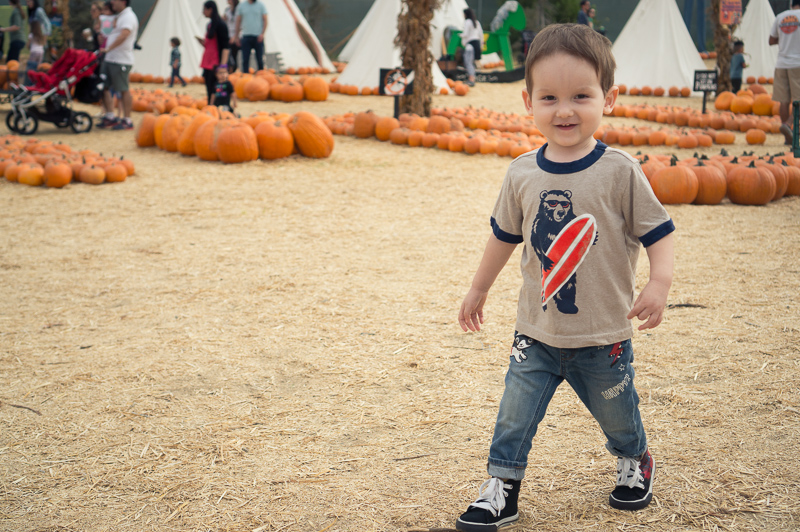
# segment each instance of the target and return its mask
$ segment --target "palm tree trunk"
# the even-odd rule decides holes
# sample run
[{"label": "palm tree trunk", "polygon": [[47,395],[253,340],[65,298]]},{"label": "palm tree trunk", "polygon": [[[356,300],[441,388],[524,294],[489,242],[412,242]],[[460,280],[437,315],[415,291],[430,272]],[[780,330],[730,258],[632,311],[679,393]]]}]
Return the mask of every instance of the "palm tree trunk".
[{"label": "palm tree trunk", "polygon": [[432,77],[432,67],[433,57],[429,49],[431,20],[435,11],[438,7],[440,0],[403,0],[400,15],[398,19],[398,31],[395,43],[401,50],[402,68],[414,70],[414,94],[400,97],[400,113],[413,113],[423,116],[430,116],[434,87]]},{"label": "palm tree trunk", "polygon": [[714,32],[714,43],[717,54],[718,80],[717,85],[718,86],[717,93],[733,90],[730,79],[730,67],[732,55],[731,38],[735,25],[730,27],[720,22],[721,4],[721,0],[712,0]]}]

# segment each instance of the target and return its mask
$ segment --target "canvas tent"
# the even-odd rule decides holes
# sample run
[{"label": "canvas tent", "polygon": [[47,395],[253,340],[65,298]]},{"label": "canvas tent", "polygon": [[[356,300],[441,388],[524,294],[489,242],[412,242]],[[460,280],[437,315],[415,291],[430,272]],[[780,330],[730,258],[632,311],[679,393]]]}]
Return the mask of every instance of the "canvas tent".
[{"label": "canvas tent", "polygon": [[[399,49],[393,44],[397,33],[397,21],[401,8],[401,0],[376,0],[348,44],[355,43],[348,53],[348,65],[336,81],[343,85],[354,85],[358,87],[376,87],[379,83],[380,68],[400,67],[402,63]],[[448,88],[446,79],[435,60],[432,65],[433,82],[437,89]],[[445,27],[432,29],[432,42],[436,40],[433,36],[440,29],[443,34]],[[462,0],[445,0],[445,5],[464,1]],[[460,16],[459,29],[463,24],[463,11]],[[434,54],[435,59],[441,55],[441,50]],[[441,26],[447,21],[443,21],[437,23]],[[441,35],[438,42],[441,49]],[[438,20],[435,14],[434,21]]]},{"label": "canvas tent", "polygon": [[675,0],[641,0],[633,12],[614,43],[612,48],[617,66],[614,82],[632,87],[641,87],[647,85],[654,87],[692,87],[694,79],[694,71],[707,69],[697,50],[687,29]]},{"label": "canvas tent", "polygon": [[777,59],[778,47],[769,45],[768,41],[772,25],[776,17],[768,0],[750,0],[739,25],[734,32],[734,37],[744,42],[745,50],[745,62],[749,65],[743,72],[744,80],[749,76],[758,77],[762,76],[769,77],[773,76]]},{"label": "canvas tent", "polygon": [[[294,0],[258,0],[266,7],[268,15],[268,28],[266,33],[265,48],[267,53],[279,52],[283,68],[295,68],[320,66],[331,71],[335,69],[321,44],[300,10]],[[189,0],[193,14],[195,10],[199,15],[197,19],[200,31],[204,32],[208,19],[202,16],[202,6],[205,0]],[[220,0],[216,0],[220,14],[224,13],[227,2]]]},{"label": "canvas tent", "polygon": [[202,34],[197,26],[196,17],[190,15],[196,11],[191,6],[190,0],[161,0],[156,3],[146,25],[141,34],[138,41],[143,49],[134,51],[134,71],[168,78],[171,73],[170,58],[171,50],[170,39],[177,36],[181,42],[181,75],[184,79],[203,74],[200,65],[203,49],[195,37]]},{"label": "canvas tent", "polygon": [[[464,24],[463,10],[469,7],[465,0],[443,0],[439,8],[434,14],[431,24],[431,39],[430,48],[434,58],[438,59],[444,52],[445,45],[443,46],[445,30],[449,27],[454,27],[460,30]],[[364,35],[375,22],[375,20],[385,8],[384,3],[379,0],[375,0],[367,14],[338,56],[340,61],[350,61],[355,51],[361,46]],[[394,34],[396,36],[396,15]],[[399,6],[396,13],[399,15]]]}]

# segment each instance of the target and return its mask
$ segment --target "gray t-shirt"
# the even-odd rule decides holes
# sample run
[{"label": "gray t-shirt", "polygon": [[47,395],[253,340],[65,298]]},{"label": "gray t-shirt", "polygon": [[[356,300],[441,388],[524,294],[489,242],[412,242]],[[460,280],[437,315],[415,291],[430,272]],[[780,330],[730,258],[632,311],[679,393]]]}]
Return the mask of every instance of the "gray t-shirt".
[{"label": "gray t-shirt", "polygon": [[[547,145],[514,159],[509,167],[491,218],[494,235],[501,241],[524,245],[521,263],[523,283],[519,298],[516,331],[554,347],[573,348],[610,344],[628,339],[632,336],[632,324],[626,317],[633,305],[636,267],[641,244],[647,247],[675,230],[673,222],[654,194],[637,160],[628,154],[598,142],[596,148],[586,157],[570,163],[555,163],[544,158]],[[570,221],[584,214],[593,215],[596,228],[596,237],[577,266],[573,273],[543,307],[542,285],[543,266],[550,272],[557,270],[548,249],[555,238]]]}]

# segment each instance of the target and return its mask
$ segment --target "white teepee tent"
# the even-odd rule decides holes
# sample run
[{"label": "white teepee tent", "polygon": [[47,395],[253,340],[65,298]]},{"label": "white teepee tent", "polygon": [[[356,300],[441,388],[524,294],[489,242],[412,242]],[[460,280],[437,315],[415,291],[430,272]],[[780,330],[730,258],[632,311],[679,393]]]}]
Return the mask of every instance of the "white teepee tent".
[{"label": "white teepee tent", "polygon": [[618,84],[625,84],[629,87],[641,87],[647,85],[654,87],[693,87],[694,70],[708,70],[697,50],[687,29],[675,0],[641,0],[637,6],[614,43],[612,48],[617,66],[614,81]]},{"label": "white teepee tent", "polygon": [[198,28],[190,0],[158,0],[138,41],[143,49],[134,51],[134,71],[168,78],[171,73],[170,58],[171,50],[170,39],[177,36],[181,42],[181,75],[184,79],[203,74],[200,66],[203,50],[195,37],[203,34]]},{"label": "white teepee tent", "polygon": [[[358,38],[348,56],[348,65],[336,81],[343,85],[354,85],[358,87],[376,87],[379,83],[380,69],[398,67],[402,65],[400,50],[393,44],[397,33],[397,21],[401,8],[401,0],[376,0],[351,40]],[[435,60],[432,65],[433,82],[436,89],[448,88],[446,79]],[[438,58],[441,52],[434,53],[434,57]],[[446,0],[451,3],[464,0]],[[444,26],[439,29],[444,32]]]},{"label": "white teepee tent", "polygon": [[735,37],[744,42],[746,62],[749,66],[743,71],[744,80],[749,76],[761,77],[759,76],[772,77],[777,60],[778,46],[769,46],[768,41],[772,25],[775,19],[775,15],[768,0],[750,0],[740,23],[734,33]]},{"label": "white teepee tent", "polygon": [[[283,68],[295,67],[293,68],[321,66],[331,71],[336,70],[321,44],[300,10],[294,0],[260,0],[267,9],[268,21],[265,43],[266,53],[279,52]],[[205,27],[209,20],[202,15],[202,7],[205,0],[189,0],[192,12],[200,15],[194,15],[201,36],[205,31]],[[221,17],[228,2],[216,0]]]},{"label": "white teepee tent", "polygon": [[[444,33],[448,26],[452,26],[462,30],[464,22],[463,10],[469,7],[465,0],[443,0],[439,8],[434,14],[431,24],[431,39],[430,48],[435,60],[443,54],[443,47]],[[364,18],[338,56],[339,61],[350,61],[354,53],[361,45],[362,38],[375,23],[376,19],[385,8],[385,4],[379,0],[375,0]],[[396,19],[399,14],[399,3],[395,17],[395,26],[393,35],[396,35]]]}]

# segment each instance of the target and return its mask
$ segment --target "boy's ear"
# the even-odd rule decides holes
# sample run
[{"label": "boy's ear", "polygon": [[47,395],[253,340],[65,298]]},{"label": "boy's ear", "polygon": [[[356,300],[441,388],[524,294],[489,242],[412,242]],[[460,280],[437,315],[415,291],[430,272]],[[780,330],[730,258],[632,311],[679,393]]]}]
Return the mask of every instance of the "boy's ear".
[{"label": "boy's ear", "polygon": [[522,89],[522,95],[525,107],[526,110],[529,115],[533,115],[532,109],[532,105],[530,95],[526,89]]},{"label": "boy's ear", "polygon": [[613,85],[606,94],[605,101],[604,110],[604,114],[611,114],[614,108],[619,92],[619,86]]}]

